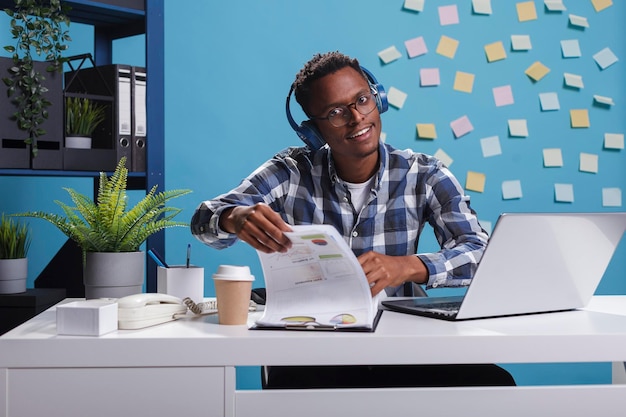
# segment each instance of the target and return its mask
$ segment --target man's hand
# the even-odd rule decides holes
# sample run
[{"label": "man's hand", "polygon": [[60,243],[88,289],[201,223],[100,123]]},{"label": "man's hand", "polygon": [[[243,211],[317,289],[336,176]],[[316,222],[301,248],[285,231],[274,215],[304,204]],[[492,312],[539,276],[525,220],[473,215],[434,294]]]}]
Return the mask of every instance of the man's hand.
[{"label": "man's hand", "polygon": [[370,284],[373,297],[385,288],[389,286],[399,286],[408,281],[420,283],[426,283],[428,276],[428,271],[421,259],[414,255],[404,256],[390,256],[370,251],[359,256],[358,260],[361,265]]},{"label": "man's hand", "polygon": [[220,218],[220,227],[227,232],[236,234],[238,238],[264,253],[285,252],[291,247],[292,243],[283,232],[288,231],[292,229],[284,222],[282,218],[267,205],[263,203],[258,203],[253,206],[239,206],[224,212]]}]

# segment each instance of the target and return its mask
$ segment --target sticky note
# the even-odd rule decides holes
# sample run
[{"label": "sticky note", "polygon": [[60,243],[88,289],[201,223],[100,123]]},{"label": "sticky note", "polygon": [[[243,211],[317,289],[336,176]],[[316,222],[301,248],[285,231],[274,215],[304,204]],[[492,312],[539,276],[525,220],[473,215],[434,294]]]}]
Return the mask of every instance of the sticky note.
[{"label": "sticky note", "polygon": [[491,15],[492,13],[491,0],[472,0],[472,4],[473,12],[476,14]]},{"label": "sticky note", "polygon": [[524,50],[531,50],[532,48],[531,39],[529,35],[511,35],[511,47],[512,49],[517,51]]},{"label": "sticky note", "polygon": [[425,0],[405,0],[404,3],[403,7],[408,10],[420,12],[423,11],[424,5]]},{"label": "sticky note", "polygon": [[601,105],[606,106],[611,106],[615,104],[612,98],[610,97],[601,96],[597,95],[594,95],[593,98],[595,102]]},{"label": "sticky note", "polygon": [[531,66],[526,69],[525,74],[531,78],[535,81],[539,81],[549,73],[550,69],[537,60]]},{"label": "sticky note", "polygon": [[579,160],[579,169],[581,172],[598,173],[598,155],[581,152]]},{"label": "sticky note", "polygon": [[442,149],[438,149],[434,154],[433,156],[441,161],[446,167],[450,167],[453,163],[453,159],[444,151]]},{"label": "sticky note", "polygon": [[508,181],[503,181],[501,186],[502,190],[502,195],[503,199],[518,199],[522,198],[522,194],[521,181],[519,180],[510,180]]},{"label": "sticky note", "polygon": [[537,18],[537,14],[535,6],[534,1],[528,1],[524,2],[520,2],[516,4],[517,13],[519,22],[523,22],[527,21],[536,20]]},{"label": "sticky note", "polygon": [[486,179],[486,174],[470,171],[468,171],[467,174],[465,189],[467,190],[479,192],[484,192],[485,185]]},{"label": "sticky note", "polygon": [[571,25],[584,28],[589,27],[588,23],[587,18],[580,16],[570,14],[569,17],[569,21]]},{"label": "sticky note", "polygon": [[454,87],[453,85],[454,90],[455,90],[467,93],[471,93],[473,89],[473,85],[475,77],[475,75],[473,74],[457,71],[455,76]]},{"label": "sticky note", "polygon": [[546,93],[540,93],[539,95],[541,107],[541,111],[554,111],[560,109],[560,105],[557,93],[553,92]]},{"label": "sticky note", "polygon": [[421,36],[405,41],[405,47],[407,51],[409,58],[413,58],[422,55],[426,54],[428,51],[423,36]]},{"label": "sticky note", "polygon": [[596,12],[599,12],[609,7],[613,4],[612,0],[592,0],[592,4]]},{"label": "sticky note", "polygon": [[465,135],[469,133],[474,129],[468,117],[463,115],[461,118],[457,119],[450,123],[450,125],[453,131],[455,138],[458,138]]},{"label": "sticky note", "polygon": [[402,91],[394,87],[390,87],[387,93],[388,104],[400,109],[402,108],[406,100],[408,95]]},{"label": "sticky note", "polygon": [[488,62],[492,62],[505,59],[506,58],[506,54],[503,43],[500,41],[486,45],[484,48],[487,58]]},{"label": "sticky note", "polygon": [[582,76],[574,74],[566,73],[564,73],[564,82],[568,87],[580,89],[584,88],[584,84],[583,81]]},{"label": "sticky note", "polygon": [[380,139],[383,143],[386,142],[386,138],[387,136],[386,132],[381,132],[380,135]]},{"label": "sticky note", "polygon": [[492,222],[480,219],[479,218],[479,222],[481,226],[488,234],[489,235],[491,235],[493,227]]},{"label": "sticky note", "polygon": [[500,155],[502,154],[499,137],[497,136],[492,136],[490,137],[482,138],[480,141],[483,157],[490,157]]},{"label": "sticky note", "polygon": [[528,137],[527,119],[509,119],[508,121],[509,135],[513,137]]},{"label": "sticky note", "polygon": [[504,86],[496,87],[492,89],[494,100],[497,107],[505,106],[506,105],[510,105],[514,103],[514,100],[511,85],[506,85]]},{"label": "sticky note", "polygon": [[555,200],[558,202],[565,202],[570,203],[574,202],[574,190],[572,184],[561,184],[557,183],[554,187],[555,191]]},{"label": "sticky note", "polygon": [[604,133],[604,148],[609,149],[624,149],[625,145],[624,134],[616,133]]},{"label": "sticky note", "polygon": [[386,64],[390,63],[400,58],[401,58],[402,55],[398,49],[395,46],[391,46],[383,50],[378,53],[379,58]]},{"label": "sticky note", "polygon": [[440,84],[440,73],[438,68],[421,68],[420,71],[420,86],[436,86]]},{"label": "sticky note", "polygon": [[458,10],[456,4],[452,4],[454,5],[440,6],[438,9],[440,24],[443,26],[457,24],[459,23],[459,19]]},{"label": "sticky note", "polygon": [[560,148],[544,148],[543,151],[543,161],[544,167],[563,167],[563,162],[562,153]]},{"label": "sticky note", "polygon": [[622,193],[620,188],[614,188],[602,188],[602,205],[605,207],[622,207]]},{"label": "sticky note", "polygon": [[581,56],[581,51],[578,39],[572,39],[570,40],[562,40],[561,43],[562,56],[565,58],[576,58]]},{"label": "sticky note", "polygon": [[597,53],[593,55],[593,58],[600,67],[603,70],[607,68],[612,65],[618,61],[618,59],[611,50],[609,47],[603,49]]},{"label": "sticky note", "polygon": [[449,58],[453,59],[456,53],[459,43],[459,41],[449,37],[442,35],[438,44],[436,51],[436,53]]},{"label": "sticky note", "polygon": [[567,10],[566,9],[565,5],[564,5],[562,0],[545,0],[544,3],[546,9],[552,12],[563,11]]},{"label": "sticky note", "polygon": [[590,127],[590,123],[588,111],[587,109],[571,109],[570,112],[571,128],[586,128]]},{"label": "sticky note", "polygon": [[419,138],[426,139],[436,139],[437,137],[436,131],[435,124],[416,124],[417,133]]}]

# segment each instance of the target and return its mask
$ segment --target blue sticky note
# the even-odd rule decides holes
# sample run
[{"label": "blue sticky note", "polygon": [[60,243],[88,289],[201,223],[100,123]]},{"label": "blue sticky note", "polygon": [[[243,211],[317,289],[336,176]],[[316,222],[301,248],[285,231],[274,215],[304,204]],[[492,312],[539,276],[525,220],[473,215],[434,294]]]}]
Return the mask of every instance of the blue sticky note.
[{"label": "blue sticky note", "polygon": [[560,105],[557,93],[553,92],[546,93],[540,93],[539,95],[541,106],[541,111],[554,111],[560,109]]},{"label": "blue sticky note", "polygon": [[574,202],[574,190],[572,184],[555,184],[555,200],[558,202],[565,202],[570,203]]},{"label": "blue sticky note", "polygon": [[573,58],[581,56],[581,52],[578,40],[576,38],[571,40],[565,40],[561,41],[561,45],[562,53],[564,58]]},{"label": "blue sticky note", "polygon": [[503,199],[517,199],[522,198],[522,194],[521,181],[519,180],[512,180],[508,181],[502,181],[502,193]]}]

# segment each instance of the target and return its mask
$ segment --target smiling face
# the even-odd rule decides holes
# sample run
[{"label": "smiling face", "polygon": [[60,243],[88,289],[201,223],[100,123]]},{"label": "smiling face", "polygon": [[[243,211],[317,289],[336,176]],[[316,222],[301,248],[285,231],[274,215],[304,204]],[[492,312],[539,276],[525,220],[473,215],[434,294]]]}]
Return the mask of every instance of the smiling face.
[{"label": "smiling face", "polygon": [[315,92],[311,97],[308,103],[307,113],[316,116],[314,122],[331,149],[337,170],[341,178],[347,181],[356,183],[363,182],[370,178],[378,167],[378,147],[381,128],[381,119],[377,108],[365,115],[356,110],[356,106],[352,105],[348,107],[351,113],[350,119],[346,125],[339,127],[333,126],[328,119],[319,119],[327,116],[331,110],[338,106],[354,104],[359,98],[371,92],[369,85],[365,78],[352,67],[345,67],[315,81],[310,88]]}]

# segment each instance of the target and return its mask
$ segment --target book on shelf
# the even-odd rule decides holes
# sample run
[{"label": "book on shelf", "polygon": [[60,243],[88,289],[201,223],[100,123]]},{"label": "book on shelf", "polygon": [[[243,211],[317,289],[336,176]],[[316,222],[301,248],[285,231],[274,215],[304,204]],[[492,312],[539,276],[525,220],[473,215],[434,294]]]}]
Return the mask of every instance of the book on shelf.
[{"label": "book on shelf", "polygon": [[266,285],[266,304],[262,317],[255,322],[251,329],[279,329],[355,331],[374,331],[382,310],[378,309],[380,300],[383,295],[372,297],[366,277],[355,255],[336,229],[329,225],[292,225],[292,232],[285,233],[294,245],[285,253],[274,253],[268,254],[258,251]]}]

